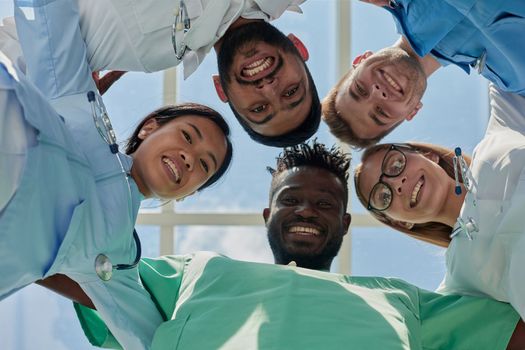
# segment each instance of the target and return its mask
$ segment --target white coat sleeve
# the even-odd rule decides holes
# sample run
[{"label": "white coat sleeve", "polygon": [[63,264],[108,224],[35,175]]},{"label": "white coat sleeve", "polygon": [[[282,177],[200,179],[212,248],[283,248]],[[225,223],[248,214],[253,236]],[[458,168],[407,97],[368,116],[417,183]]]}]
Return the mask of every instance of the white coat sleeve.
[{"label": "white coat sleeve", "polygon": [[486,136],[488,136],[503,129],[510,129],[521,134],[525,134],[525,96],[520,95],[503,91],[493,84],[491,83],[489,87],[490,105],[490,118],[487,130]]}]

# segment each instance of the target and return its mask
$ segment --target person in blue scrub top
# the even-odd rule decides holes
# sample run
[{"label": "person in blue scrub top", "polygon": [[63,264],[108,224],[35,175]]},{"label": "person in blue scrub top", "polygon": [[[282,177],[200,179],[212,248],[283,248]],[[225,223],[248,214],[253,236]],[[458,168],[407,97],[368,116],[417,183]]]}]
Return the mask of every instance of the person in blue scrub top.
[{"label": "person in blue scrub top", "polygon": [[366,147],[376,143],[405,120],[410,121],[422,107],[421,100],[425,90],[427,78],[442,66],[455,65],[467,73],[474,72],[482,75],[502,91],[525,95],[525,42],[522,38],[525,28],[525,2],[512,0],[499,1],[485,0],[368,0],[367,2],[382,6],[392,14],[401,37],[394,45],[374,53],[367,51],[355,59],[352,66],[328,94],[323,103],[323,116],[334,135],[344,142],[357,147]]},{"label": "person in blue scrub top", "polygon": [[[79,31],[76,1],[15,1],[17,29],[27,63],[27,78],[5,55],[0,54],[0,87],[2,112],[0,118],[1,141],[0,162],[0,252],[1,260],[0,300],[38,280],[59,273],[65,274],[81,286],[101,313],[117,315],[113,323],[116,333],[123,329],[129,330],[129,322],[136,319],[135,337],[125,346],[130,349],[143,347],[139,340],[151,335],[162,319],[141,283],[133,263],[139,257],[139,242],[133,230],[140,202],[143,198],[157,197],[167,199],[183,198],[214,183],[226,170],[230,162],[232,151],[227,124],[218,113],[204,106],[191,104],[161,108],[146,117],[132,134],[124,155],[107,144],[95,126],[88,93],[100,103],[87,61],[85,46]],[[126,302],[136,303],[137,308],[123,309],[120,294],[123,289],[128,290]],[[104,120],[99,117],[100,130],[105,133]],[[150,322],[141,322],[146,314]]]},{"label": "person in blue scrub top", "polygon": [[525,206],[525,96],[502,91],[492,83],[490,87],[491,115],[485,136],[476,147],[471,161],[466,157],[466,164],[470,163],[470,169],[459,170],[454,163],[461,162],[453,150],[435,145],[423,144],[389,144],[373,146],[366,150],[362,158],[362,164],[357,167],[355,177],[356,191],[361,202],[375,218],[395,229],[414,237],[447,248],[446,257],[447,273],[438,292],[483,296],[510,303],[524,319],[525,313],[525,220],[523,213]]}]

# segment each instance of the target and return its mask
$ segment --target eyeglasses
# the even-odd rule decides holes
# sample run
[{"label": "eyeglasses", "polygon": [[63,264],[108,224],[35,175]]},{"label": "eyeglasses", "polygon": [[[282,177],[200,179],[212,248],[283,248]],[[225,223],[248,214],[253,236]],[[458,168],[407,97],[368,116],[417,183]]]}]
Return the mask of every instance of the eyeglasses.
[{"label": "eyeglasses", "polygon": [[383,182],[383,177],[387,177],[391,178],[399,176],[405,169],[407,160],[406,155],[402,152],[400,148],[411,149],[405,146],[392,144],[384,156],[381,167],[382,172],[377,183],[373,187],[370,193],[367,206],[367,210],[385,211],[390,207],[393,197],[393,190],[387,183]]}]

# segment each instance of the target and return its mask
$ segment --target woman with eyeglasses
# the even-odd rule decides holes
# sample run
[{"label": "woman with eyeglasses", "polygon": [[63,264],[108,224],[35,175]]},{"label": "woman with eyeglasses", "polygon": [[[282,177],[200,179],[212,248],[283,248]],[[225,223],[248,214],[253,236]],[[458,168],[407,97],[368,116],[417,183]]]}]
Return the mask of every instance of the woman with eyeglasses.
[{"label": "woman with eyeglasses", "polygon": [[525,116],[525,97],[502,92],[492,84],[490,90],[491,114],[486,134],[475,150],[472,158],[464,157],[466,170],[459,170],[460,157],[455,157],[454,150],[431,144],[415,143],[377,145],[366,149],[355,172],[355,185],[358,198],[376,219],[395,229],[418,239],[447,248],[446,261],[448,271],[438,291],[442,292],[486,296],[510,303],[525,318]]}]

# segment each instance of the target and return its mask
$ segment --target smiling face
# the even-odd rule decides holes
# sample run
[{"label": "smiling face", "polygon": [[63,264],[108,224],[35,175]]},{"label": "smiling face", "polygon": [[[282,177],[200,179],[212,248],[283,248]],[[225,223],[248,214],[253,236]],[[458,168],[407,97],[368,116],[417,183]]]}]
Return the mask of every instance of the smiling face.
[{"label": "smiling face", "polygon": [[342,119],[349,124],[354,133],[360,138],[371,139],[383,134],[403,121],[412,119],[422,105],[420,101],[426,88],[426,76],[417,60],[401,49],[392,47],[382,50],[375,54],[368,52],[357,58],[354,63],[355,67],[349,76],[339,83],[335,97],[335,107]]},{"label": "smiling face", "polygon": [[131,175],[137,184],[140,191],[144,196],[166,199],[183,198],[199,189],[220,167],[225,158],[227,146],[226,139],[220,128],[210,119],[193,115],[179,117],[160,127],[155,119],[148,120],[144,125],[138,135],[143,141],[137,150],[132,154],[133,160]]},{"label": "smiling face", "polygon": [[214,82],[218,93],[223,101],[229,101],[235,110],[251,129],[260,134],[267,136],[278,136],[289,132],[299,127],[309,114],[312,103],[312,97],[311,88],[303,60],[289,39],[272,26],[264,22],[254,22],[236,28],[225,35],[218,57],[220,80],[217,76]]},{"label": "smiling face", "polygon": [[[372,154],[364,160],[359,177],[358,188],[365,199],[371,198],[370,204],[377,208],[383,203],[391,200],[390,205],[384,212],[390,219],[413,223],[423,223],[436,221],[441,222],[449,198],[453,192],[454,182],[438,164],[439,158],[436,154],[430,154],[424,155],[405,148],[391,151],[388,147],[383,147],[377,152]],[[382,174],[397,173],[402,159],[397,155],[400,150],[405,155],[406,161],[404,168],[398,176],[391,177]],[[372,189],[376,186],[379,181],[387,185],[391,190],[392,198],[388,198],[390,191],[374,191],[371,196]]]},{"label": "smiling face", "polygon": [[344,192],[343,185],[336,175],[327,170],[310,166],[303,166],[286,170],[279,175],[278,183],[273,191],[270,208],[265,209],[264,214],[270,244],[277,264],[286,264],[293,260],[297,262],[298,266],[315,269],[324,269],[328,270],[333,259],[337,254],[350,223],[350,214],[345,213]]}]

